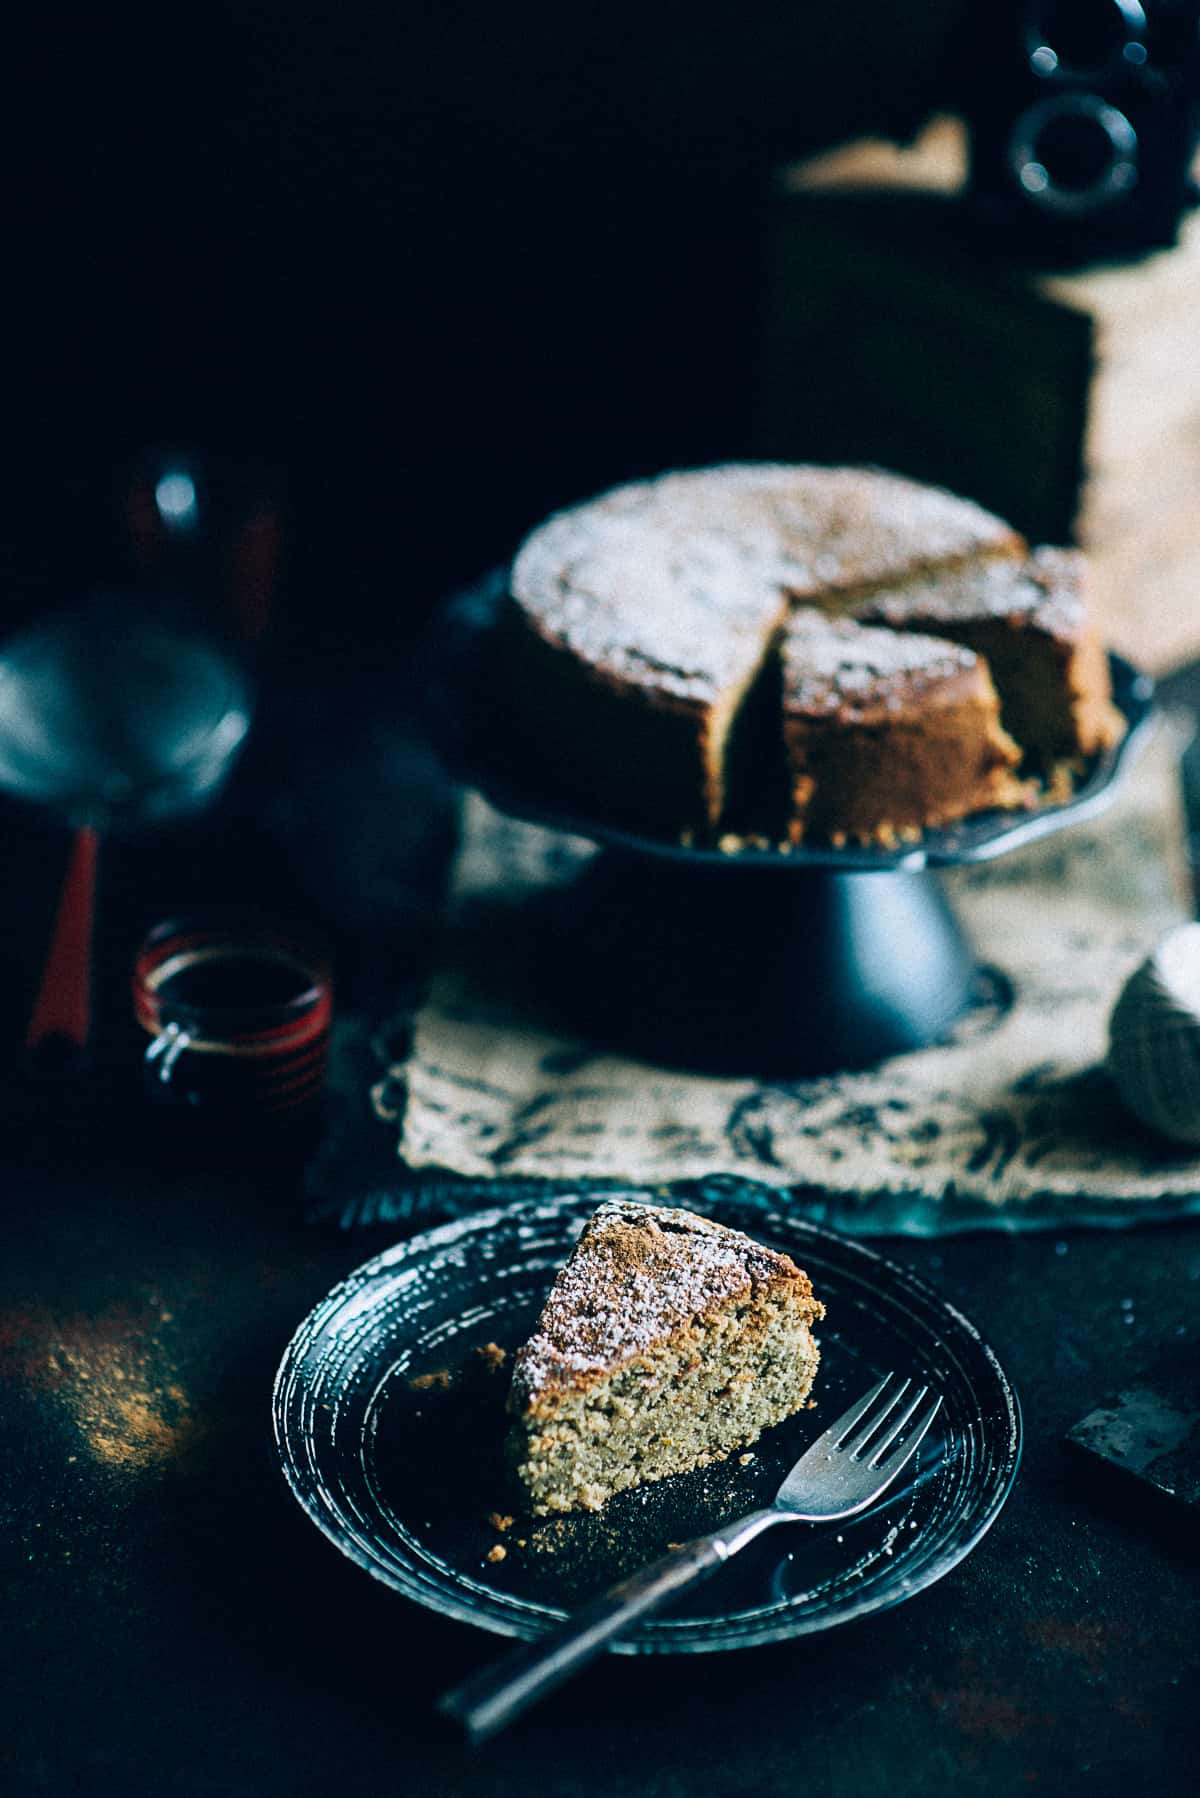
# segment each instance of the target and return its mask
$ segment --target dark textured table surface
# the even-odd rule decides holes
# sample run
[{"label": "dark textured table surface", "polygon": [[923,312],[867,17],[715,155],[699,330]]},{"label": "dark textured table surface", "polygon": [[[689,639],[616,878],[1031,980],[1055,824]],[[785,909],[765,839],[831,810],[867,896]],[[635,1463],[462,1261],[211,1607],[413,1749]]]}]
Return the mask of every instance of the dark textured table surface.
[{"label": "dark textured table surface", "polygon": [[[687,1793],[1194,1792],[1196,1783],[1200,1610],[1195,1520],[1118,1489],[1062,1447],[1064,1432],[1107,1394],[1168,1362],[1200,1361],[1200,1222],[1133,1233],[966,1237],[892,1246],[980,1324],[1017,1384],[1025,1410],[1027,1453],[1014,1495],[980,1548],[940,1585],[884,1616],[787,1646],[724,1657],[604,1663],[490,1746],[472,1753],[435,1731],[430,1708],[439,1691],[496,1652],[497,1641],[414,1608],[343,1561],[295,1508],[274,1462],[267,1415],[272,1373],[294,1325],[331,1284],[386,1240],[306,1225],[296,1180],[277,1168],[239,1169],[142,1133],[134,1106],[19,1099],[11,1080],[0,1158],[5,1198],[0,1251],[0,1533],[6,1606],[0,1638],[0,1789],[18,1794],[249,1795],[628,1793],[677,1798]],[[20,951],[6,947],[14,1012],[23,1004],[37,943]],[[126,875],[146,900],[141,870]]]},{"label": "dark textured table surface", "polygon": [[297,1199],[268,1179],[138,1165],[127,1153],[85,1157],[64,1141],[5,1158],[6,1217],[0,1270],[6,1624],[0,1638],[0,1785],[16,1793],[247,1794],[516,1793],[830,1793],[1047,1790],[1194,1791],[1200,1622],[1194,1526],[1108,1488],[1062,1450],[1062,1434],[1100,1395],[1165,1358],[1197,1353],[1200,1226],[1161,1227],[1140,1235],[960,1239],[909,1245],[905,1254],[983,1326],[1017,1383],[1026,1409],[1027,1453],[1015,1495],[977,1552],[939,1586],[883,1617],[792,1645],[735,1656],[603,1665],[494,1744],[473,1753],[438,1738],[429,1716],[436,1693],[495,1651],[495,1641],[417,1610],[342,1561],[293,1506],[272,1459],[267,1403],[275,1362],[298,1317],[367,1251],[364,1242],[323,1236],[298,1222]]}]

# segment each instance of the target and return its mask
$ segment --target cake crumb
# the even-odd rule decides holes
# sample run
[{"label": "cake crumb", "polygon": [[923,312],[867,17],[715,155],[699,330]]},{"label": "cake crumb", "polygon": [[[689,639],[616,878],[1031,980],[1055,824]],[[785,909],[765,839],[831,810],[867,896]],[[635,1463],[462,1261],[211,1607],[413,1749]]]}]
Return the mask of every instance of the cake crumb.
[{"label": "cake crumb", "polygon": [[448,1391],[453,1383],[453,1376],[447,1367],[413,1377],[408,1382],[410,1389],[417,1391],[435,1390]]},{"label": "cake crumb", "polygon": [[507,1555],[507,1549],[501,1544],[496,1544],[491,1548],[486,1557],[488,1563],[497,1563],[503,1561]]},{"label": "cake crumb", "polygon": [[814,1399],[809,1399],[805,1408],[808,1410],[812,1410],[817,1408],[817,1401]]},{"label": "cake crumb", "polygon": [[1074,796],[1076,774],[1081,771],[1078,763],[1067,758],[1055,762],[1045,782],[1044,798],[1048,804],[1064,804]]},{"label": "cake crumb", "polygon": [[753,1453],[744,1453],[738,1457],[739,1465],[744,1467],[750,1465],[756,1458]]},{"label": "cake crumb", "polygon": [[516,1546],[519,1548],[524,1549],[527,1545],[526,1539],[520,1539],[516,1539]]},{"label": "cake crumb", "polygon": [[499,1371],[507,1359],[508,1351],[494,1342],[490,1341],[476,1347],[473,1352],[486,1372],[491,1373]]},{"label": "cake crumb", "polygon": [[488,1520],[491,1526],[502,1533],[508,1530],[514,1522],[513,1516],[502,1514],[498,1512],[494,1512],[489,1515]]}]

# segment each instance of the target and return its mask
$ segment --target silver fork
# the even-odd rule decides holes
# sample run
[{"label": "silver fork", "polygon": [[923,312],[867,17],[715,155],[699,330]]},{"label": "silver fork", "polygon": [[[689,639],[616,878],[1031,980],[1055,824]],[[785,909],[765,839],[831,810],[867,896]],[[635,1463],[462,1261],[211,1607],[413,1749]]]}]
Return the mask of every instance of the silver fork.
[{"label": "silver fork", "polygon": [[835,1422],[794,1464],[770,1505],[686,1544],[620,1583],[576,1613],[548,1637],[514,1651],[443,1696],[437,1708],[477,1742],[491,1736],[586,1663],[626,1629],[708,1576],[768,1528],[783,1522],[831,1523],[859,1513],[877,1499],[911,1461],[941,1406],[941,1398],[889,1373]]}]

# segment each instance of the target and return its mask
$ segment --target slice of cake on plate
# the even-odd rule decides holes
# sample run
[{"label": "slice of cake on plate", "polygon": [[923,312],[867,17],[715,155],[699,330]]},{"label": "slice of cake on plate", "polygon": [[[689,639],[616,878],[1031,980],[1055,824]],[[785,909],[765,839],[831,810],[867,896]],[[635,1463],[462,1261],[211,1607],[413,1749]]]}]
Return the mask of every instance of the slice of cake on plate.
[{"label": "slice of cake on plate", "polygon": [[510,1397],[509,1455],[536,1514],[598,1509],[616,1492],[721,1459],[800,1408],[811,1390],[820,1356],[810,1328],[824,1313],[807,1276],[789,1258],[699,1214],[620,1198],[601,1204],[550,1291],[533,1337],[516,1355]]}]

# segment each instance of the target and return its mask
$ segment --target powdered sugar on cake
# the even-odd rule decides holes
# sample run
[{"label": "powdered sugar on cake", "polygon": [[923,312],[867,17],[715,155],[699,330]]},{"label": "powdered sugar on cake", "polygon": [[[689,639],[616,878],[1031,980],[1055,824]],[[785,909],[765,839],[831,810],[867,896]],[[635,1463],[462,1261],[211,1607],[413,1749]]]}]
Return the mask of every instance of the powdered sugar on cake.
[{"label": "powdered sugar on cake", "polygon": [[882,589],[864,604],[859,615],[866,622],[902,628],[911,621],[934,627],[988,619],[1032,624],[1049,635],[1071,640],[1084,628],[1087,618],[1084,560],[1078,551],[1043,547],[1024,560],[990,559],[904,584],[894,591]]},{"label": "powdered sugar on cake", "polygon": [[926,687],[972,671],[980,665],[973,652],[942,639],[869,627],[850,620],[834,620],[811,608],[793,614],[785,647],[787,705],[815,713],[840,711],[858,705],[875,707],[898,703]]},{"label": "powdered sugar on cake", "polygon": [[[519,1404],[550,1387],[621,1365],[702,1314],[744,1293],[748,1296],[764,1283],[797,1282],[811,1296],[811,1285],[788,1256],[769,1250],[743,1234],[687,1211],[618,1199],[605,1202],[589,1222],[570,1261],[556,1279],[532,1339],[519,1351],[514,1364],[513,1399]],[[811,1299],[812,1317],[821,1315],[820,1303]]]},{"label": "powdered sugar on cake", "polygon": [[1014,553],[1019,541],[1008,526],[973,503],[880,470],[733,463],[633,483],[551,517],[523,544],[512,569],[512,595],[545,635],[590,663],[602,662],[633,682],[646,678],[686,699],[701,697],[733,658],[758,649],[785,596],[800,602],[863,588],[949,561]]}]

